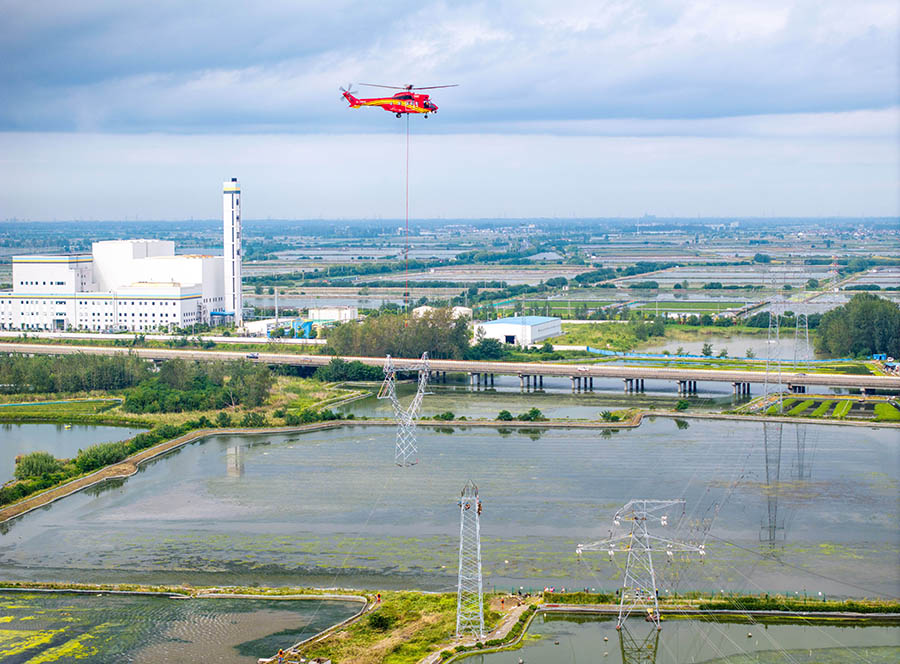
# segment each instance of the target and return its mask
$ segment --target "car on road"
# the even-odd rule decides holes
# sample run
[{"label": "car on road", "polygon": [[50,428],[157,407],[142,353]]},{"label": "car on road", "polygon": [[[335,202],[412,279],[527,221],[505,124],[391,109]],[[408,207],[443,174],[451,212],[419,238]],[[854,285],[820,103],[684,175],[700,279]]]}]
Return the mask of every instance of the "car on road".
[{"label": "car on road", "polygon": [[255,353],[250,353],[246,355],[246,358],[249,359],[259,359],[259,354],[254,352]]}]

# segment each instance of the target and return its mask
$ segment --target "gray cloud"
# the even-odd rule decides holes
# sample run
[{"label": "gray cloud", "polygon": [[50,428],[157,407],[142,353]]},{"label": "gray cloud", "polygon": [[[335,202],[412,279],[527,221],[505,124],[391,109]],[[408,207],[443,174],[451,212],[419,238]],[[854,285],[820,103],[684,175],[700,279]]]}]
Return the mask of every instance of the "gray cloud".
[{"label": "gray cloud", "polygon": [[591,131],[598,121],[613,119],[661,120],[882,109],[898,106],[898,9],[894,1],[846,2],[842,0],[655,2],[628,0],[601,2],[432,2],[190,2],[121,3],[115,0],[71,3],[61,0],[34,3],[0,0],[4,20],[0,25],[0,131],[263,132],[394,131],[390,115],[371,109],[348,112],[339,102],[337,86],[352,81],[431,84],[460,83],[462,87],[435,95],[441,109],[428,131],[470,132],[476,129],[495,131]]}]

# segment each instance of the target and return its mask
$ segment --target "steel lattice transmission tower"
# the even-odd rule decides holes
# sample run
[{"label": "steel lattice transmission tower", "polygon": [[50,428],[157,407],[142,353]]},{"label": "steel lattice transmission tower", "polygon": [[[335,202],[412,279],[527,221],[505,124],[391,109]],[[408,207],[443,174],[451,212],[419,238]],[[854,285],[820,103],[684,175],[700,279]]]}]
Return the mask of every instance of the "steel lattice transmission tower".
[{"label": "steel lattice transmission tower", "polygon": [[769,305],[769,313],[766,356],[766,370],[764,392],[765,396],[764,407],[767,402],[773,379],[777,379],[777,396],[779,414],[782,410],[783,398],[783,388],[780,331],[780,321],[783,314],[783,304],[780,294],[775,294]]},{"label": "steel lattice transmission tower", "polygon": [[620,535],[611,535],[606,539],[589,544],[578,545],[575,553],[580,556],[584,551],[607,551],[611,560],[616,552],[628,554],[620,600],[620,604],[616,628],[621,629],[625,620],[636,609],[640,608],[646,611],[647,617],[660,629],[658,590],[653,562],[653,553],[665,553],[670,562],[675,553],[698,553],[701,557],[705,555],[705,544],[690,544],[650,534],[649,529],[651,519],[659,518],[659,526],[668,526],[668,512],[672,507],[680,506],[684,514],[685,500],[661,500],[633,499],[617,511],[614,517],[614,525],[618,527],[623,521],[630,522],[630,531]]},{"label": "steel lattice transmission tower", "polygon": [[483,591],[480,537],[480,518],[482,507],[477,487],[470,479],[461,492],[458,504],[460,511],[460,531],[456,636],[472,635],[480,640],[484,636]]},{"label": "steel lattice transmission tower", "polygon": [[800,366],[807,367],[813,358],[812,355],[809,337],[808,318],[808,306],[805,301],[798,304],[796,315],[794,352],[794,371],[796,372]]},{"label": "steel lattice transmission tower", "polygon": [[419,413],[426,390],[430,372],[427,353],[423,353],[420,361],[409,367],[409,370],[418,370],[418,389],[411,403],[407,408],[403,408],[396,395],[396,370],[391,356],[387,355],[384,368],[385,378],[377,397],[379,399],[389,399],[393,405],[395,419],[398,424],[396,439],[395,462],[401,466],[408,466],[418,464],[416,440],[416,426]]}]

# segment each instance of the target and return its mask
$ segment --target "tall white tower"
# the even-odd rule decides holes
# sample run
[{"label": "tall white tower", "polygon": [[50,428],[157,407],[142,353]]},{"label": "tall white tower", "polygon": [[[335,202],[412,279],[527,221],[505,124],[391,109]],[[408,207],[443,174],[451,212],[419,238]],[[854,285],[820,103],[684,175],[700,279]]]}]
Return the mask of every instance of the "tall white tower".
[{"label": "tall white tower", "polygon": [[241,211],[240,200],[241,196],[240,187],[237,178],[232,178],[230,182],[225,182],[223,188],[224,280],[224,311],[233,313],[236,328],[242,326],[242,280],[241,263],[242,259],[241,246]]}]

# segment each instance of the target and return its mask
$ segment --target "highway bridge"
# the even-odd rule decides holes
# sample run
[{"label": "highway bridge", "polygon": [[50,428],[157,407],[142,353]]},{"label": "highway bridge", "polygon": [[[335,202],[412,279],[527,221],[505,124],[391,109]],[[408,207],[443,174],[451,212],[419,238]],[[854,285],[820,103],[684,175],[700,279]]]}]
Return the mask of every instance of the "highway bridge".
[{"label": "highway bridge", "polygon": [[[447,372],[468,374],[472,384],[493,384],[494,375],[518,376],[523,387],[541,387],[544,377],[562,377],[571,379],[573,390],[593,389],[593,378],[616,378],[622,380],[625,391],[643,391],[645,380],[673,381],[677,384],[681,394],[697,393],[697,383],[709,381],[731,383],[736,394],[750,394],[750,385],[777,381],[777,374],[753,371],[627,366],[606,363],[592,364],[557,364],[530,362],[471,361],[434,359],[429,362],[431,370],[445,379]],[[82,346],[51,344],[0,343],[0,353],[45,354],[56,355],[81,353],[109,355],[128,352],[149,360],[181,359],[205,361],[244,359],[249,356],[245,352],[214,350],[163,349],[135,347],[126,349],[108,346]],[[785,388],[795,393],[805,393],[810,387],[858,389],[865,393],[877,390],[900,390],[900,377],[819,373],[799,373],[782,371],[780,379]],[[252,361],[275,365],[318,367],[330,363],[332,356],[289,353],[253,353]],[[384,367],[383,357],[342,357],[347,361],[357,360],[367,365]],[[418,359],[394,358],[394,364],[399,370],[416,365]]]}]

